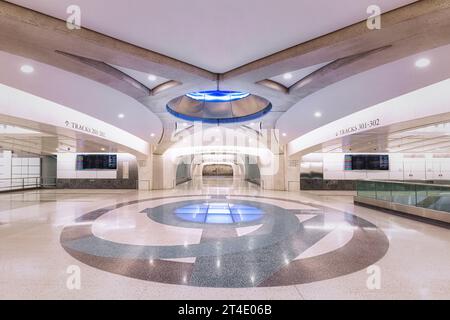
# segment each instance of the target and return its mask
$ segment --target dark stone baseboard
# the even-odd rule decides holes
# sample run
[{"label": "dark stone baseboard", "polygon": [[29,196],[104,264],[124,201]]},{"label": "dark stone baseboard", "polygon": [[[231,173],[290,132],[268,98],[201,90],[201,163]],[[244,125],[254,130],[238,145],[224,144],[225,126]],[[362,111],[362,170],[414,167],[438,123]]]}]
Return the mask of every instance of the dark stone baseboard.
[{"label": "dark stone baseboard", "polygon": [[313,179],[300,179],[300,190],[328,190],[351,191],[356,191],[356,180],[335,180]]},{"label": "dark stone baseboard", "polygon": [[259,186],[261,186],[261,184],[260,180],[256,179],[245,179],[245,181],[255,184]]},{"label": "dark stone baseboard", "polygon": [[177,179],[176,184],[177,185],[187,182],[193,180],[190,178],[185,177],[187,178],[181,178]]},{"label": "dark stone baseboard", "polygon": [[135,180],[127,179],[57,179],[56,184],[56,189],[135,189],[137,188]]}]

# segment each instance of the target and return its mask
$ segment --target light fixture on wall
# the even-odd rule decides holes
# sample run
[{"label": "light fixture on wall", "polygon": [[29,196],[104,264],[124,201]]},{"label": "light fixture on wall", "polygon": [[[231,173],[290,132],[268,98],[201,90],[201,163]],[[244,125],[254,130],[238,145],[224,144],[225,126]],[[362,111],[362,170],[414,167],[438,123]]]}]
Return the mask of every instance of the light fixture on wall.
[{"label": "light fixture on wall", "polygon": [[283,77],[285,80],[289,80],[293,78],[291,77],[293,77],[291,73],[285,73],[283,76]]},{"label": "light fixture on wall", "polygon": [[426,58],[421,58],[419,59],[415,62],[415,66],[419,68],[424,68],[430,65],[431,63],[430,59]]},{"label": "light fixture on wall", "polygon": [[22,65],[20,69],[22,73],[30,74],[34,72],[34,67],[30,65]]}]

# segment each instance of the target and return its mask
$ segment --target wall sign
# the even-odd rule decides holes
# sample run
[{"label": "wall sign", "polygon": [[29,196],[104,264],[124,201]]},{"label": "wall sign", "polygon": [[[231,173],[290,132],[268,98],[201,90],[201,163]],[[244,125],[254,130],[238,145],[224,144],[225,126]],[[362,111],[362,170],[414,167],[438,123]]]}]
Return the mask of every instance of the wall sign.
[{"label": "wall sign", "polygon": [[106,136],[105,132],[102,131],[95,128],[90,127],[85,125],[74,122],[71,122],[66,120],[65,122],[65,126],[69,128],[93,135],[105,138]]},{"label": "wall sign", "polygon": [[335,133],[336,137],[342,136],[355,133],[369,129],[372,129],[376,127],[380,126],[380,119],[379,118],[365,122],[362,122],[355,125],[340,130]]}]

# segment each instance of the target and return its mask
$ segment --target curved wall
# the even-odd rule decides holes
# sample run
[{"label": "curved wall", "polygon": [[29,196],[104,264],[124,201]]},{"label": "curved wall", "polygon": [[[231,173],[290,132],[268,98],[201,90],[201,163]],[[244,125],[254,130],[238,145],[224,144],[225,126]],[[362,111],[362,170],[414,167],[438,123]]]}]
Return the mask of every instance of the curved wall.
[{"label": "curved wall", "polygon": [[[450,78],[450,44],[404,58],[361,73],[324,88],[311,95],[304,98],[280,117],[275,127],[288,135],[286,137],[280,136],[281,144],[287,144],[295,138],[299,137],[339,119],[370,107],[419,89]],[[420,69],[415,66],[416,60],[424,57],[431,59],[431,64],[426,68]],[[323,115],[319,118],[314,117],[314,113],[318,111]]]},{"label": "curved wall", "polygon": [[150,151],[149,143],[140,138],[109,124],[80,112],[25,92],[0,84],[0,113],[4,115],[54,127],[58,128],[62,131],[73,131],[84,135],[88,135],[94,139],[107,140],[118,144],[142,154],[147,155]]},{"label": "curved wall", "polygon": [[450,110],[450,79],[445,80],[409,93],[355,113],[330,123],[307,133],[295,139],[288,144],[288,155],[290,156],[329,141],[356,133],[392,125],[398,123],[431,117],[435,117],[439,120],[439,115],[448,113]]},{"label": "curved wall", "polygon": [[[153,144],[157,143],[162,132],[162,125],[159,118],[143,105],[136,100],[118,91],[97,82],[57,68],[15,55],[0,51],[0,64],[2,68],[0,75],[0,83],[26,92],[72,109],[98,119],[132,134]],[[25,74],[20,71],[20,67],[25,64],[31,65],[35,68],[33,74]],[[117,118],[120,113],[126,116],[122,119]],[[153,132],[154,137],[150,137]]]}]

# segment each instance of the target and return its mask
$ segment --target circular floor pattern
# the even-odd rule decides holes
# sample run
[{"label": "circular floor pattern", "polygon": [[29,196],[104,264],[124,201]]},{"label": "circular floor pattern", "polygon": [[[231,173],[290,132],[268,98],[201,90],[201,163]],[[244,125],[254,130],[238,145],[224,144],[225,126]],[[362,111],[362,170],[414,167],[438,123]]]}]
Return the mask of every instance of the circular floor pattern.
[{"label": "circular floor pattern", "polygon": [[[181,196],[139,200],[123,203],[89,212],[77,219],[76,224],[65,227],[61,235],[61,244],[68,253],[83,263],[102,270],[142,280],[189,286],[230,288],[286,286],[330,279],[359,271],[373,264],[383,257],[388,250],[389,242],[384,233],[373,224],[354,215],[297,201],[264,197],[239,196],[240,199],[215,198],[177,201]],[[201,238],[198,243],[179,245],[136,245],[116,242],[96,236],[91,229],[98,218],[114,210],[144,202],[163,199],[175,201],[144,210],[140,212],[163,228],[170,227],[201,229]],[[342,237],[342,233],[351,231],[350,238],[336,247],[329,243]],[[280,203],[298,204],[302,209],[284,209]]]}]

